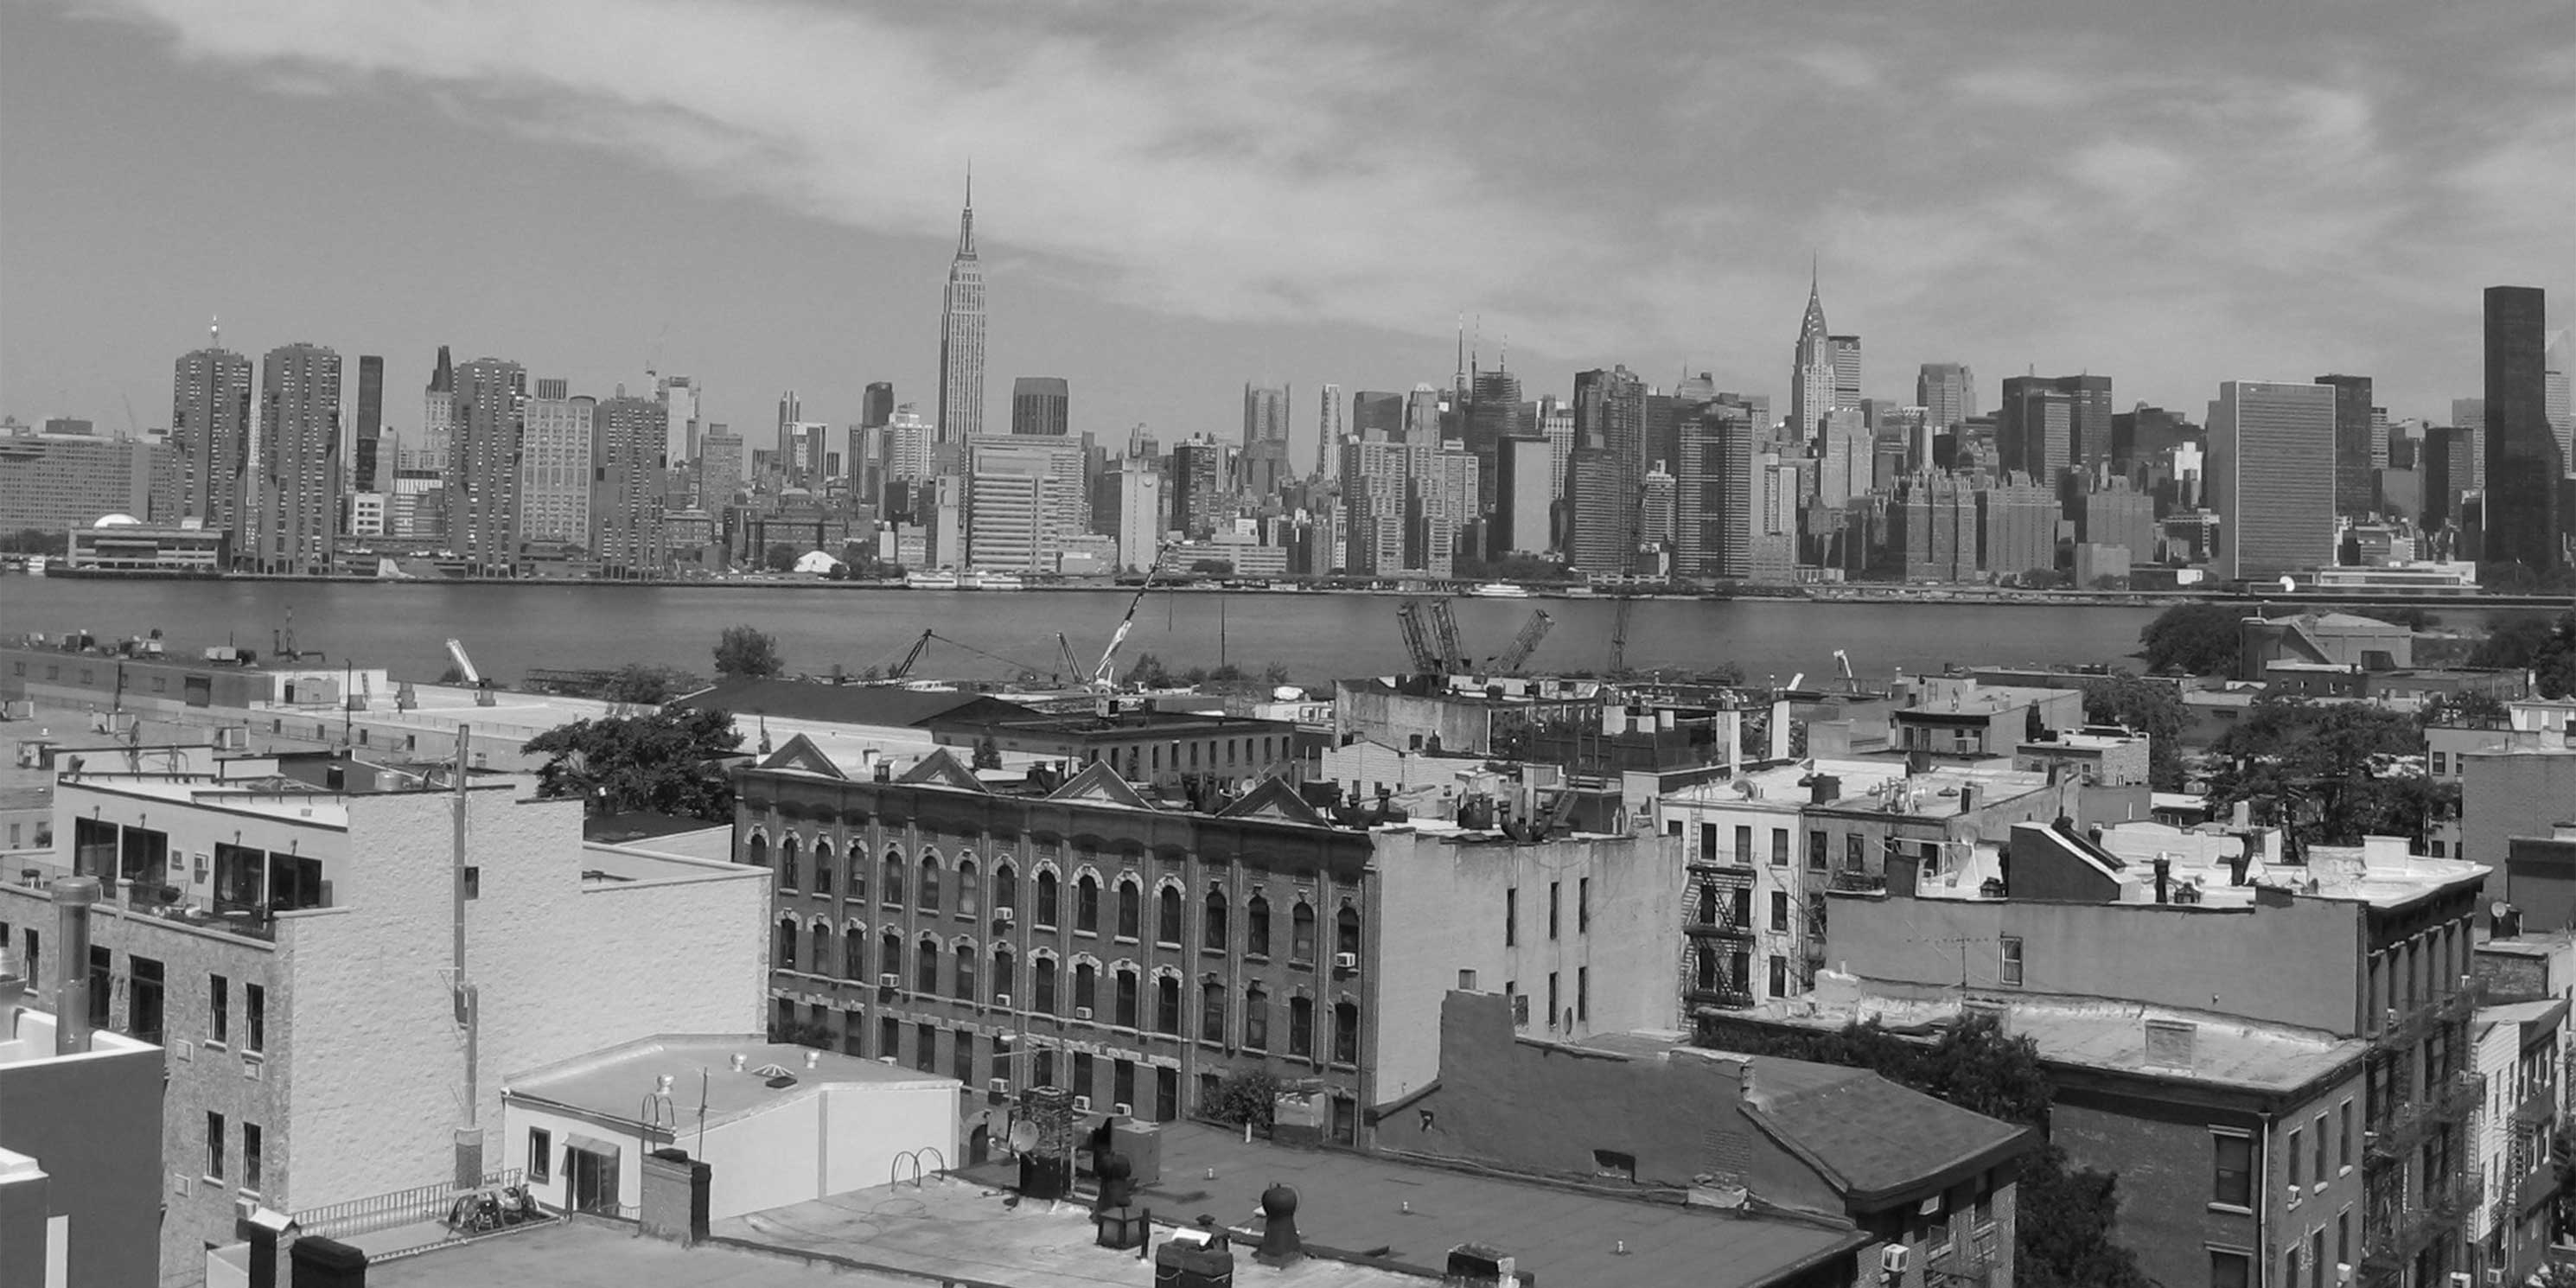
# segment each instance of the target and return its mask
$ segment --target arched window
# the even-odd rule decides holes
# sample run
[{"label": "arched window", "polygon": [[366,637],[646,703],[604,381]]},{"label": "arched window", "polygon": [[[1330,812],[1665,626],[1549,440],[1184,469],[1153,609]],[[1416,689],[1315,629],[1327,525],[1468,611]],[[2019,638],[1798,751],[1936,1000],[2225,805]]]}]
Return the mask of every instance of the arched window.
[{"label": "arched window", "polygon": [[838,959],[837,947],[832,929],[828,924],[813,927],[806,957],[808,972],[819,975],[828,974]]},{"label": "arched window", "polygon": [[953,950],[954,962],[952,982],[952,996],[958,1000],[970,1002],[976,1000],[977,950],[970,945],[960,944]]},{"label": "arched window", "polygon": [[923,939],[916,946],[916,977],[913,983],[914,992],[926,995],[935,995],[938,991],[938,983],[940,971],[941,947],[935,940]]},{"label": "arched window", "polygon": [[1303,996],[1292,996],[1289,1000],[1290,1036],[1289,1050],[1292,1056],[1311,1058],[1314,1053],[1314,1004],[1311,998]]},{"label": "arched window", "polygon": [[1316,949],[1316,918],[1313,907],[1300,900],[1292,910],[1292,937],[1290,961],[1301,963],[1313,963]]},{"label": "arched window", "polygon": [[916,895],[916,906],[923,911],[936,913],[940,906],[940,868],[936,854],[924,854],[919,864],[919,885]]},{"label": "arched window", "polygon": [[1134,878],[1122,878],[1118,885],[1116,934],[1120,939],[1134,940],[1139,937],[1141,914],[1141,890]]},{"label": "arched window", "polygon": [[885,904],[899,906],[904,902],[904,881],[905,865],[899,850],[888,849],[882,867],[882,886],[880,897]]},{"label": "arched window", "polygon": [[1265,897],[1257,893],[1247,901],[1247,934],[1245,951],[1248,956],[1267,958],[1270,953],[1270,908]]},{"label": "arched window", "polygon": [[1074,971],[1074,1004],[1077,1010],[1096,1013],[1097,997],[1097,969],[1091,962],[1077,962]]},{"label": "arched window", "polygon": [[1076,887],[1076,912],[1075,927],[1077,931],[1096,933],[1099,928],[1100,904],[1100,892],[1097,878],[1086,872],[1078,879]]},{"label": "arched window", "polygon": [[1139,1027],[1141,982],[1135,969],[1131,966],[1119,968],[1115,973],[1113,1022],[1119,1026],[1132,1029]]},{"label": "arched window", "polygon": [[776,967],[783,970],[794,970],[797,962],[798,923],[793,916],[781,917],[778,925],[776,943]]},{"label": "arched window", "polygon": [[1180,891],[1176,886],[1165,885],[1158,892],[1158,910],[1157,943],[1177,947],[1182,943],[1183,919],[1183,899]]},{"label": "arched window", "polygon": [[1018,996],[1013,953],[1007,946],[996,946],[992,952],[992,974],[990,984],[995,1005],[1022,1006],[1026,1000]]},{"label": "arched window", "polygon": [[1228,906],[1223,890],[1211,890],[1205,900],[1203,914],[1203,946],[1209,949],[1223,951],[1228,945]]},{"label": "arched window", "polygon": [[1181,981],[1175,976],[1166,974],[1157,978],[1157,1003],[1155,1031],[1176,1036],[1181,1032]]},{"label": "arched window", "polygon": [[1057,1011],[1056,1000],[1058,963],[1053,957],[1039,957],[1032,962],[1032,995],[1030,1009],[1039,1014],[1053,1014]]},{"label": "arched window", "polygon": [[813,869],[812,890],[815,894],[828,895],[833,892],[832,848],[828,840],[819,838],[815,843],[812,864]]},{"label": "arched window", "polygon": [[854,924],[846,928],[842,936],[843,950],[845,959],[842,977],[849,980],[864,980],[866,976],[864,929]]},{"label": "arched window", "polygon": [[892,981],[891,986],[901,987],[904,963],[901,933],[889,928],[880,936],[879,973]]},{"label": "arched window", "polygon": [[1225,989],[1221,981],[1211,979],[1203,982],[1201,988],[1200,1040],[1211,1043],[1223,1043],[1226,1034]]},{"label": "arched window", "polygon": [[1343,1001],[1334,1007],[1333,1062],[1354,1066],[1359,1060],[1359,1008],[1355,1002]]},{"label": "arched window", "polygon": [[970,858],[961,858],[957,867],[957,891],[956,910],[961,917],[972,918],[978,914],[981,906],[980,891],[976,866]]},{"label": "arched window", "polygon": [[747,842],[743,859],[744,865],[768,868],[770,848],[767,838],[762,834],[754,833]]},{"label": "arched window", "polygon": [[1243,1046],[1253,1050],[1266,1050],[1268,1043],[1269,1008],[1266,988],[1256,980],[1245,987],[1243,1030]]},{"label": "arched window", "polygon": [[1356,910],[1346,906],[1337,914],[1336,953],[1350,955],[1355,962],[1361,950],[1361,919]]},{"label": "arched window", "polygon": [[799,840],[792,834],[783,839],[778,851],[778,880],[779,888],[792,890],[799,889]]},{"label": "arched window", "polygon": [[1032,919],[1036,925],[1049,929],[1057,928],[1059,913],[1059,878],[1052,869],[1042,869],[1036,874],[1033,896]]},{"label": "arched window", "polygon": [[997,862],[993,876],[993,905],[996,911],[1015,910],[1018,902],[1017,877],[1014,867],[1006,862]]}]

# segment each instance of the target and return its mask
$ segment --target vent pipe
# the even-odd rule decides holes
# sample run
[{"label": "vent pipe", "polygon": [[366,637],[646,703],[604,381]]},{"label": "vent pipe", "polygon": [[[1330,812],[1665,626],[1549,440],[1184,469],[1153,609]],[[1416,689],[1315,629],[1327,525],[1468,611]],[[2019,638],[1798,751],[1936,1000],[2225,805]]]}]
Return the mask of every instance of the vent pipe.
[{"label": "vent pipe", "polygon": [[2171,859],[2160,854],[2153,861],[2154,885],[2154,897],[2157,904],[2165,904],[2170,902],[2170,879]]},{"label": "vent pipe", "polygon": [[56,1055],[87,1053],[91,1049],[90,1007],[90,909],[100,900],[100,882],[95,876],[79,875],[57,878],[52,888],[58,914],[57,938]]}]

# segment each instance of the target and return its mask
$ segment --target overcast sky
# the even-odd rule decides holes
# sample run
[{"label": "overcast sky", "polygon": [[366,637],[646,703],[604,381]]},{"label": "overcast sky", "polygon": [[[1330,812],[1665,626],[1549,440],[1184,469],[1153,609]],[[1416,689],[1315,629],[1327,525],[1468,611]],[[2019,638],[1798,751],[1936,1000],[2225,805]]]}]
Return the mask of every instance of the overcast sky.
[{"label": "overcast sky", "polygon": [[2480,392],[2478,292],[2496,282],[2546,286],[2561,326],[2576,282],[2576,27],[2566,0],[2112,3],[1551,5],[1500,3],[798,3],[791,0],[33,0],[0,10],[0,412],[166,424],[171,364],[220,313],[226,346],[249,352],[307,339],[352,356],[386,355],[391,426],[411,431],[436,344],[512,358],[599,395],[658,366],[700,378],[712,418],[765,432],[781,389],[799,389],[808,418],[850,422],[871,379],[931,406],[940,291],[970,156],[990,295],[989,420],[1001,424],[1013,375],[1069,377],[1076,430],[1237,433],[1245,379],[1290,382],[1300,467],[1311,461],[1317,384],[1396,389],[1449,376],[1456,316],[1479,318],[1488,363],[1504,341],[1530,395],[1568,389],[1573,370],[1622,360],[1666,387],[1687,367],[1781,402],[1813,254],[1832,328],[1864,337],[1866,394],[1911,400],[1917,363],[1969,361],[1987,408],[2006,373],[2109,372],[2120,407],[2145,399],[2200,415],[2218,380],[2372,373],[2393,417],[2446,417],[2449,399]]}]

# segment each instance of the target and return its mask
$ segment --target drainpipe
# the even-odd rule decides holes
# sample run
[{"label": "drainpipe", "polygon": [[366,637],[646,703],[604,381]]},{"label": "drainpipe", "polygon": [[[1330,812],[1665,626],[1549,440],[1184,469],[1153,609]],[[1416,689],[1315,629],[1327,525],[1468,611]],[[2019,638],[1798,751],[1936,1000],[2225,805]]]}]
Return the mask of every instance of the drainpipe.
[{"label": "drainpipe", "polygon": [[62,1055],[85,1053],[91,1049],[89,952],[90,944],[90,909],[99,901],[101,885],[95,876],[80,875],[57,878],[52,887],[58,914],[58,927],[55,1054]]}]

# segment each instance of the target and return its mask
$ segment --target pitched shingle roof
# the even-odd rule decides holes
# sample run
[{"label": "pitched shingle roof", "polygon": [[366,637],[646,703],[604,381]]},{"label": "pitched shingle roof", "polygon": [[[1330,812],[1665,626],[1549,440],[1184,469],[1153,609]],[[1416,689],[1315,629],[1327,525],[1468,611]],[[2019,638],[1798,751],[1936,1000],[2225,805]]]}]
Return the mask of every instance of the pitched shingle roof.
[{"label": "pitched shingle roof", "polygon": [[1752,1068],[1756,1090],[1747,1108],[1758,1124],[1823,1171],[1855,1209],[1874,1209],[1937,1193],[1966,1176],[2036,1149],[2037,1134],[1909,1089],[1867,1071],[1771,1057],[1755,1057]]}]

